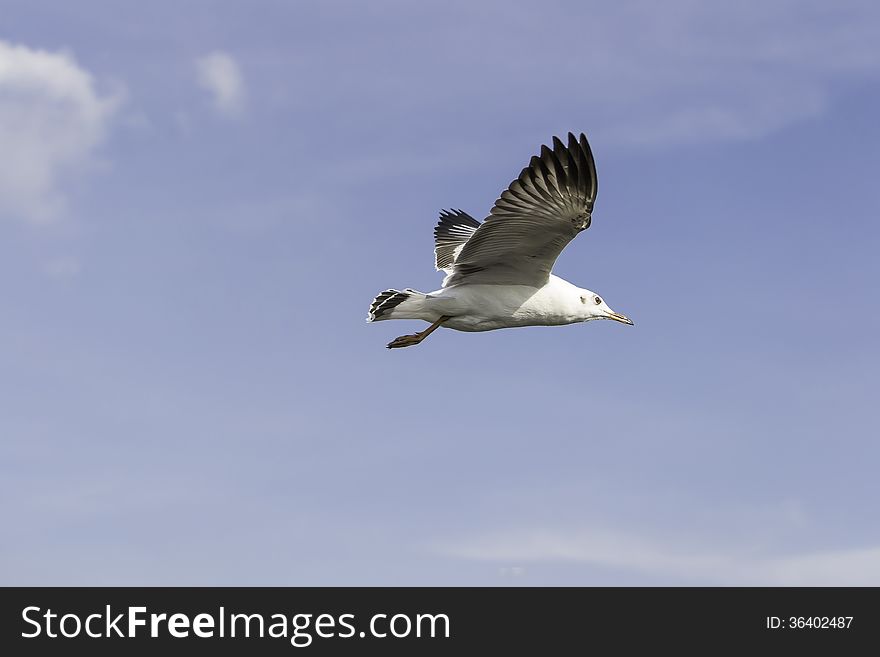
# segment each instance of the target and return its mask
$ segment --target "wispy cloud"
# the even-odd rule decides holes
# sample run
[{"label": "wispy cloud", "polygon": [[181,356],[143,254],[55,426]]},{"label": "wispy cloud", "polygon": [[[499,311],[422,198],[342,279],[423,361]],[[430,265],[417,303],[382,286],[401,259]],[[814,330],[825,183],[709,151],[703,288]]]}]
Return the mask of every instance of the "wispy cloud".
[{"label": "wispy cloud", "polygon": [[443,555],[466,559],[504,563],[577,562],[638,573],[672,581],[720,585],[845,586],[880,585],[880,546],[769,554],[728,546],[697,547],[615,530],[596,528],[588,530],[531,529],[483,534],[459,541],[441,544],[435,550]]},{"label": "wispy cloud", "polygon": [[[824,113],[847,82],[880,78],[880,16],[875,5],[863,2],[817,3],[769,0],[758,7],[751,3],[714,3],[677,0],[661,3],[639,0],[623,3],[554,2],[508,11],[486,12],[485,3],[450,3],[401,6],[394,20],[418,22],[422,29],[388,31],[384,14],[364,11],[354,20],[362,29],[346,34],[337,47],[321,54],[324,67],[315,67],[307,56],[283,61],[283,65],[297,80],[291,103],[356,104],[366,113],[375,107],[386,133],[397,125],[418,125],[420,115],[449,117],[461,135],[475,126],[504,125],[505,138],[511,137],[507,122],[523,114],[544,130],[582,125],[617,142],[637,145],[752,139]],[[425,42],[440,44],[435,48],[423,48]],[[390,109],[386,99],[396,99]]]},{"label": "wispy cloud", "polygon": [[[760,12],[750,5],[695,3],[686,0],[669,5],[641,4],[635,28],[640,37],[638,43],[606,44],[614,55],[605,80],[609,102],[620,110],[620,123],[614,128],[620,140],[634,143],[749,139],[767,134],[799,121],[817,117],[825,112],[843,81],[880,77],[880,55],[874,45],[880,37],[880,17],[869,3],[851,2],[834,5],[776,0],[762,4]],[[626,31],[621,21],[633,18],[627,11],[610,13],[611,33]]]},{"label": "wispy cloud", "polygon": [[196,72],[199,85],[211,95],[213,106],[222,115],[228,117],[236,117],[241,115],[244,110],[246,99],[246,91],[243,77],[239,65],[233,57],[226,52],[216,51],[196,59]]},{"label": "wispy cloud", "polygon": [[61,181],[68,175],[81,173],[91,162],[96,149],[104,139],[121,100],[121,92],[103,95],[98,92],[92,74],[77,63],[70,54],[49,52],[0,41],[0,215],[9,215],[36,222],[44,221],[58,214],[65,204]]},{"label": "wispy cloud", "polygon": [[75,278],[81,273],[82,265],[78,258],[66,256],[68,257],[61,257],[50,260],[44,263],[43,268],[44,273],[51,279],[62,280],[67,280]]}]

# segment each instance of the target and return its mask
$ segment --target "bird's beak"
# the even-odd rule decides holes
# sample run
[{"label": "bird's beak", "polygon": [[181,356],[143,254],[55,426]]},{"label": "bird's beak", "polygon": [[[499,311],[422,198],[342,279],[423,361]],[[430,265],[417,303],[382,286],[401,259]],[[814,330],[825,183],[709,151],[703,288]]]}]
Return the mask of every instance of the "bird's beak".
[{"label": "bird's beak", "polygon": [[606,315],[607,319],[611,319],[631,326],[634,324],[632,320],[621,314],[611,311]]}]

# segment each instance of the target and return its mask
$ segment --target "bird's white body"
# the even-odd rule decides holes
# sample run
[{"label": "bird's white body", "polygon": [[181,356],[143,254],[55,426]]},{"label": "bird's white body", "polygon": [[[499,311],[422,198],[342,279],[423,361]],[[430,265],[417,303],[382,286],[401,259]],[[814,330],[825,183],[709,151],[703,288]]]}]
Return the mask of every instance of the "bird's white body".
[{"label": "bird's white body", "polygon": [[546,326],[572,324],[598,318],[605,307],[604,302],[599,306],[593,302],[594,294],[551,274],[547,283],[541,287],[523,285],[465,284],[440,289],[426,294],[415,293],[390,311],[387,319],[417,319],[432,323],[444,316],[451,318],[444,322],[444,327],[462,331],[475,332],[522,326]]}]

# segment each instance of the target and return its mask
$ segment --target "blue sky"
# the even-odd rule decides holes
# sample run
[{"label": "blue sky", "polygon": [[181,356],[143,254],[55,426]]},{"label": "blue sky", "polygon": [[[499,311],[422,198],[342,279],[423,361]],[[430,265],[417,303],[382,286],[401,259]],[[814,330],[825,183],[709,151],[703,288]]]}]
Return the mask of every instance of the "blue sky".
[{"label": "blue sky", "polygon": [[[0,3],[0,286],[4,302],[0,332],[0,582],[6,584],[399,585],[880,584],[878,282],[880,12],[870,2],[438,3],[9,2]],[[459,207],[480,218],[542,143],[570,130],[589,134],[601,182],[592,227],[564,252],[555,271],[636,320],[632,328],[609,322],[467,334],[440,330],[418,348],[389,352],[383,345],[418,323],[363,323],[370,300],[385,287],[437,288],[430,235],[440,207]]]}]

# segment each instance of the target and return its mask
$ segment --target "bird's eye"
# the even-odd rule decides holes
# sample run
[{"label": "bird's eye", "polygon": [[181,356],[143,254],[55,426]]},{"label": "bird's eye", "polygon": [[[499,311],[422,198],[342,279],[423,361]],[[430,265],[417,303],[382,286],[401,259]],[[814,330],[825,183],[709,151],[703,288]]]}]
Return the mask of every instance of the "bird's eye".
[{"label": "bird's eye", "polygon": [[602,299],[598,296],[597,295],[594,299],[594,303],[597,305],[599,305],[602,303]]}]

